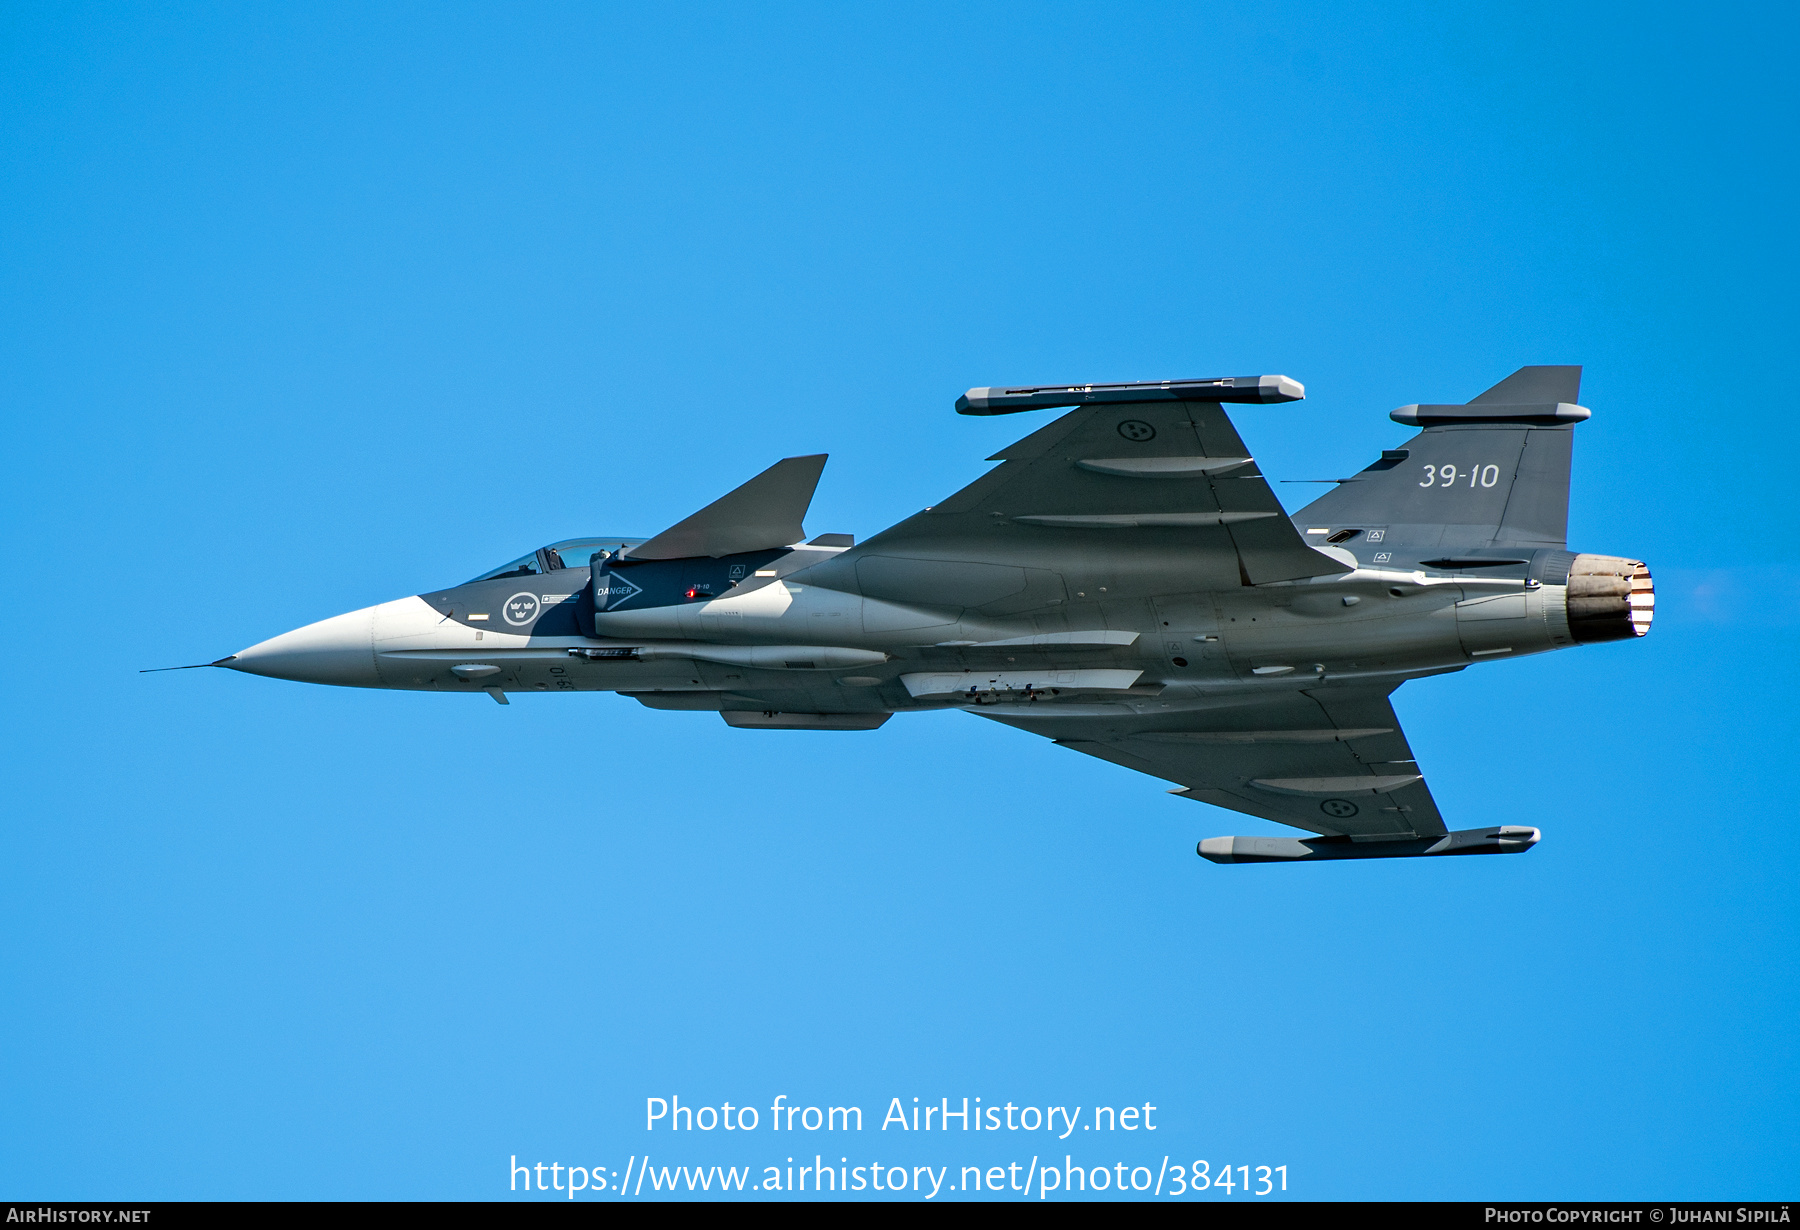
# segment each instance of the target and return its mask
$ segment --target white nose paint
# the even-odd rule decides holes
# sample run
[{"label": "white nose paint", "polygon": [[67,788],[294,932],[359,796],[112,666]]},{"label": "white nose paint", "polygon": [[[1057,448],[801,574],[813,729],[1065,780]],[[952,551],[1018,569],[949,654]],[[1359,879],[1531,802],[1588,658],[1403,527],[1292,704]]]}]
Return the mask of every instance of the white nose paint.
[{"label": "white nose paint", "polygon": [[311,683],[372,687],[383,686],[376,670],[373,641],[375,606],[343,614],[290,631],[238,652],[227,664],[231,669],[264,676]]}]

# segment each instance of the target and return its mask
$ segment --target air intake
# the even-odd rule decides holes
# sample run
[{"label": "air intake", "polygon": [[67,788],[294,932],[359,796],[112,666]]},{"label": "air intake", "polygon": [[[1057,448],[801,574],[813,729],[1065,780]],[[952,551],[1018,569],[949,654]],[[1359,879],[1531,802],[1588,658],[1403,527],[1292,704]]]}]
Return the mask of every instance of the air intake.
[{"label": "air intake", "polygon": [[1572,637],[1578,644],[1630,639],[1647,634],[1654,615],[1654,585],[1644,562],[1616,557],[1581,554],[1571,564],[1567,584],[1567,617]]}]

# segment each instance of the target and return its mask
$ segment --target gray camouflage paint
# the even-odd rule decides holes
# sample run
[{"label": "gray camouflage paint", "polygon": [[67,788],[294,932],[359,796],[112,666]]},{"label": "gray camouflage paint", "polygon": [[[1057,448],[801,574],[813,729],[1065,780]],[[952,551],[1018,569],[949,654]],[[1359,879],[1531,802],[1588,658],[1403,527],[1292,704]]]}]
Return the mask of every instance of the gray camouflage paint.
[{"label": "gray camouflage paint", "polygon": [[1182,784],[1175,793],[1308,830],[1330,840],[1201,845],[1201,855],[1220,862],[1504,852],[1528,849],[1537,831],[1505,824],[1448,834],[1386,697],[1402,682],[1494,659],[1643,634],[1654,602],[1647,571],[1634,561],[1574,554],[1564,546],[1579,367],[1525,368],[1464,406],[1409,406],[1393,415],[1423,430],[1289,518],[1219,403],[1294,400],[1301,387],[1282,376],[1134,385],[972,389],[958,409],[984,415],[1070,403],[1077,407],[994,457],[1002,464],[963,490],[858,546],[843,534],[796,541],[824,457],[788,459],[659,536],[583,567],[560,568],[541,550],[537,573],[484,579],[298,629],[219,663],[249,672],[361,686],[465,692],[620,691],[653,708],[719,711],[734,727],[871,729],[895,711],[957,707],[1055,739],[1061,745]]}]

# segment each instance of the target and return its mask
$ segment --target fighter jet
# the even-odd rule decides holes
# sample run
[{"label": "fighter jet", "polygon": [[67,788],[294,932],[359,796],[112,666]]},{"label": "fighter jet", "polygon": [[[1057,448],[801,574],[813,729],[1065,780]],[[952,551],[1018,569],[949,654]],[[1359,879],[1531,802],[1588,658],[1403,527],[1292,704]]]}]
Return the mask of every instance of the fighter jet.
[{"label": "fighter jet", "polygon": [[847,533],[806,537],[802,525],[826,456],[790,457],[650,539],[606,535],[556,542],[453,586],[344,614],[269,639],[209,666],[322,684],[486,695],[504,706],[517,693],[617,691],[653,709],[712,712],[737,729],[872,731],[898,712],[957,709],[1054,740],[1060,746],[1177,784],[1172,794],[1304,830],[1306,838],[1220,837],[1200,841],[1197,853],[1218,864],[1525,852],[1540,838],[1537,828],[1510,824],[1449,831],[1388,699],[1403,682],[1523,655],[1646,635],[1654,612],[1653,580],[1642,561],[1564,549],[1573,429],[1591,413],[1579,404],[1579,366],[1529,366],[1464,404],[1412,404],[1389,416],[1420,431],[1289,517],[1222,407],[1300,400],[1303,386],[1283,376],[970,389],[955,406],[969,416],[1068,408],[1068,412],[989,459],[1001,463],[974,483],[858,545]]}]

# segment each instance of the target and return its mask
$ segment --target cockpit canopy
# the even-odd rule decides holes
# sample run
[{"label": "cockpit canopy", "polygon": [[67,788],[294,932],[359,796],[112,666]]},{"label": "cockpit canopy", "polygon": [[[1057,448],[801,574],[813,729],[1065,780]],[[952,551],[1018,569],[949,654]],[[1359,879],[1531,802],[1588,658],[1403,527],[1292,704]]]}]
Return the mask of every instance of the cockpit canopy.
[{"label": "cockpit canopy", "polygon": [[467,584],[494,579],[540,575],[569,568],[588,567],[598,559],[603,561],[627,547],[644,543],[647,539],[631,537],[603,537],[566,540],[552,544],[473,578]]}]

